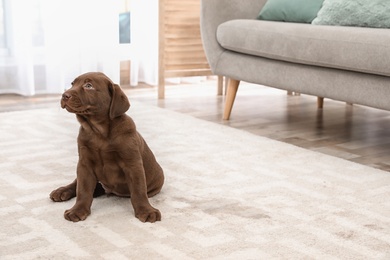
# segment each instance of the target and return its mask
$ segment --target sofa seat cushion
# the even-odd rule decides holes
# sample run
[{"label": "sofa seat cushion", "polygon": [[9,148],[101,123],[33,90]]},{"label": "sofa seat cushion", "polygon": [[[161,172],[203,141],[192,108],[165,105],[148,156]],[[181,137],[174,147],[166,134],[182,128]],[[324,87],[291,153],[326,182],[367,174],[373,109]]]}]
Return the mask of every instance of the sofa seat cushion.
[{"label": "sofa seat cushion", "polygon": [[271,59],[303,64],[334,68],[381,75],[390,76],[390,29],[380,29],[353,27],[329,26],[322,26],[307,24],[277,22],[253,20],[232,20],[219,25],[217,32],[217,40],[222,47],[228,50],[267,58]]}]

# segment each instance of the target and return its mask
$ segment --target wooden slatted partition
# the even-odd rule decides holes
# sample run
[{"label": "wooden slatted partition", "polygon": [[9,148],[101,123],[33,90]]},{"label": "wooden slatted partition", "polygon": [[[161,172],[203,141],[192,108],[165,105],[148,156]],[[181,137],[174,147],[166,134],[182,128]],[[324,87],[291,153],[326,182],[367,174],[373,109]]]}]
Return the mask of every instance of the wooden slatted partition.
[{"label": "wooden slatted partition", "polygon": [[200,0],[159,0],[159,76],[158,97],[161,99],[165,97],[165,78],[175,77],[198,76],[207,76],[212,74],[203,49],[200,32]]}]

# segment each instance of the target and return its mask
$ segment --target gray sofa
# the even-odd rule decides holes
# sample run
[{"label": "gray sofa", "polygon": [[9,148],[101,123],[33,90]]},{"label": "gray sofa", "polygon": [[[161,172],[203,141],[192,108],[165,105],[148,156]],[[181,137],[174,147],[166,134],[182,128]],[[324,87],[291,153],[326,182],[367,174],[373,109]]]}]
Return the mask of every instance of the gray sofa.
[{"label": "gray sofa", "polygon": [[358,27],[325,26],[297,23],[262,21],[255,19],[267,0],[201,0],[201,35],[207,59],[214,74],[229,77],[229,81],[223,119],[229,119],[240,81],[253,83],[319,97],[319,106],[322,107],[323,98],[327,98],[386,110],[390,110],[390,30]]}]

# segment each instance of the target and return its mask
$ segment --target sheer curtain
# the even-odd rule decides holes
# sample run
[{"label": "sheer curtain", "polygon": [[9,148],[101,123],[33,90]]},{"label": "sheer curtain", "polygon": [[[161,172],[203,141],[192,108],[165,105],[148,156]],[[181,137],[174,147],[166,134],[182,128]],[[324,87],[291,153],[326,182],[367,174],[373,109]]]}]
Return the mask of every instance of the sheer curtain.
[{"label": "sheer curtain", "polygon": [[158,10],[159,0],[131,0],[131,6],[132,20],[131,27],[132,39],[131,48],[132,52],[131,65],[131,85],[136,85],[139,81],[147,83],[151,85],[157,85],[158,79]]},{"label": "sheer curtain", "polygon": [[100,71],[106,74],[115,82],[120,82],[120,60],[131,59],[131,84],[136,85],[139,80],[152,84],[156,84],[157,60],[157,20],[144,19],[158,9],[158,0],[131,0],[132,25],[132,43],[128,45],[119,45],[119,34],[118,19],[121,1],[103,0],[0,0],[3,4],[6,41],[0,53],[0,93],[15,93],[25,95],[31,95],[43,93],[62,93],[64,89],[69,88],[71,82],[75,76],[90,71]]}]

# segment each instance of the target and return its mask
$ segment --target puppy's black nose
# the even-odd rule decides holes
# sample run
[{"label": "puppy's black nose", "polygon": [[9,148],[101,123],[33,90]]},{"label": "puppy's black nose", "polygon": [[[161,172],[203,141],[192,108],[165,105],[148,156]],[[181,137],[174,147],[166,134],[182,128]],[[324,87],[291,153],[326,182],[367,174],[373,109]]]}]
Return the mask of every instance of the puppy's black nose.
[{"label": "puppy's black nose", "polygon": [[69,100],[71,97],[72,96],[68,93],[64,93],[62,96],[62,99],[65,101]]}]

